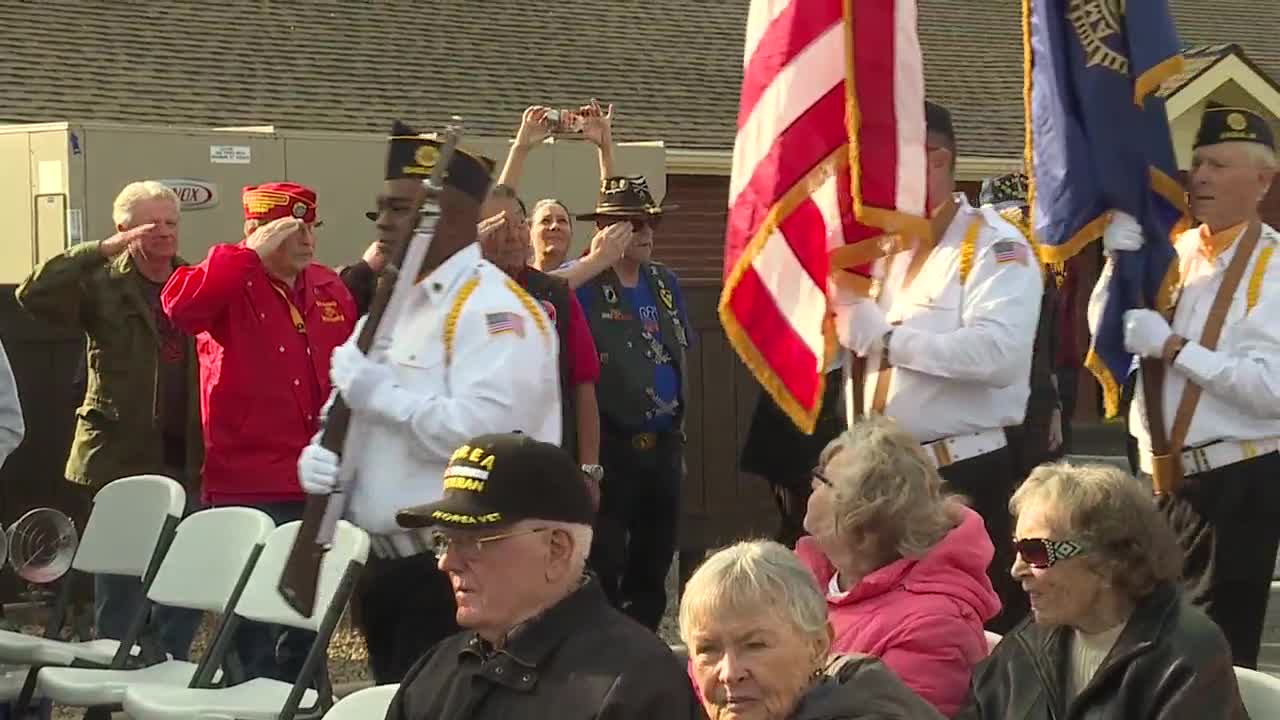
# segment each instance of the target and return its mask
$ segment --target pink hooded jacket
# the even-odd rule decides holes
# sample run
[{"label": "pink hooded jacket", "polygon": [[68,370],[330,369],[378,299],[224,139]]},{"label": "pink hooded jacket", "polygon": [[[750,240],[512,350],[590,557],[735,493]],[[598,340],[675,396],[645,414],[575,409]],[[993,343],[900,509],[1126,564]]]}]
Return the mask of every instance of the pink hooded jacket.
[{"label": "pink hooded jacket", "polygon": [[813,572],[828,600],[828,615],[835,634],[832,652],[857,652],[877,656],[903,680],[909,687],[948,717],[962,709],[974,665],[988,655],[983,625],[1001,609],[986,571],[995,551],[979,514],[963,507],[961,522],[921,559],[900,559],[871,573],[842,597],[832,598],[828,591],[835,570],[812,537],[801,538],[795,550],[799,558]]}]

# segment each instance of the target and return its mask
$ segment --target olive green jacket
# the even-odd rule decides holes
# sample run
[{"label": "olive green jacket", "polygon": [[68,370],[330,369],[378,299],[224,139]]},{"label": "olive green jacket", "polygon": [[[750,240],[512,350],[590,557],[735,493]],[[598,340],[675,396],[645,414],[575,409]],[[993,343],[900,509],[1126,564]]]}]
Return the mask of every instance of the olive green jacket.
[{"label": "olive green jacket", "polygon": [[[97,488],[119,477],[146,473],[173,474],[165,469],[158,403],[160,337],[151,310],[137,282],[133,260],[127,251],[110,260],[102,258],[98,242],[81,243],[39,265],[16,290],[16,301],[35,318],[58,326],[82,330],[87,336],[87,389],[83,404],[77,411],[77,423],[65,473],[69,481]],[[187,486],[189,497],[195,497],[203,455],[199,394],[198,365],[193,339],[187,338],[188,387],[185,477],[175,478]],[[175,265],[187,264],[175,257]]]}]

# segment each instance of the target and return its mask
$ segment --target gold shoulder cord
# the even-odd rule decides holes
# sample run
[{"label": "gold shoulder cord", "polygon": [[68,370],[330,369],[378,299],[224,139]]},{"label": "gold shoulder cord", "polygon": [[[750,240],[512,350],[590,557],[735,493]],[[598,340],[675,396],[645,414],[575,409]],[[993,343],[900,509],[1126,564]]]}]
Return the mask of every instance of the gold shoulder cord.
[{"label": "gold shoulder cord", "polygon": [[962,285],[966,283],[973,267],[977,239],[980,231],[981,219],[976,217],[970,224],[963,239],[960,251],[959,274]]},{"label": "gold shoulder cord", "polygon": [[532,317],[541,334],[546,338],[548,334],[547,325],[542,313],[538,307],[537,302],[516,282],[512,278],[507,278],[505,282],[507,287],[517,298]]},{"label": "gold shoulder cord", "polygon": [[1251,275],[1247,292],[1247,314],[1252,311],[1259,301],[1263,282],[1275,245],[1269,245],[1261,249],[1255,266]]},{"label": "gold shoulder cord", "polygon": [[456,336],[458,320],[465,304],[479,285],[480,279],[478,275],[472,277],[463,285],[455,299],[446,317],[444,332],[444,338],[446,366],[450,365]]}]

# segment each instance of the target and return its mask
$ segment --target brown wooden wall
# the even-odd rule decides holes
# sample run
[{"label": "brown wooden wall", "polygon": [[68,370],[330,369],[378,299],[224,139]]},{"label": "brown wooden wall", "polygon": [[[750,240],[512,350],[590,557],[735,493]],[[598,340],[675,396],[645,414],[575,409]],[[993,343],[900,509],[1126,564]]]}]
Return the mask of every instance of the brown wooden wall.
[{"label": "brown wooden wall", "polygon": [[728,343],[716,312],[721,287],[718,281],[692,280],[681,284],[696,337],[689,360],[690,395],[686,429],[690,439],[686,459],[688,475],[683,487],[681,548],[704,548],[715,547],[743,537],[773,534],[778,521],[770,493],[762,481],[743,476],[738,471],[738,459],[761,388]]}]

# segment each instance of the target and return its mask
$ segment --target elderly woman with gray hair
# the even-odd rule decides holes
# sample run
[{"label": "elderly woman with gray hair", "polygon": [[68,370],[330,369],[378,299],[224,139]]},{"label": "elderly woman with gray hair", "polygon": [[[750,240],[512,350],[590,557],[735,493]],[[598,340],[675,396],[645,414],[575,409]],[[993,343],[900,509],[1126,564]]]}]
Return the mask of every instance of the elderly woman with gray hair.
[{"label": "elderly woman with gray hair", "polygon": [[995,552],[981,516],[944,491],[942,479],[915,439],[884,415],[861,419],[825,447],[813,472],[811,494],[804,523],[810,535],[800,540],[795,551],[824,590],[836,651],[876,655],[913,690],[948,716],[964,706],[973,667],[988,654],[983,624],[1001,608],[987,571]]},{"label": "elderly woman with gray hair", "polygon": [[1157,511],[1148,490],[1126,473],[1108,466],[1074,466],[1063,463],[1038,467],[1014,495],[1009,506],[1017,517],[1013,574],[1028,594],[1033,614],[999,643],[988,660],[975,672],[970,705],[959,717],[967,719],[1140,718],[1147,720],[1248,718],[1238,691],[1229,648],[1223,634],[1207,616],[1184,601],[1176,584],[1183,561],[1171,529]]},{"label": "elderly woman with gray hair", "polygon": [[875,658],[859,655],[829,657],[831,634],[825,598],[810,574],[786,547],[771,541],[751,541],[724,548],[705,561],[687,583],[679,611],[680,635],[688,647],[691,674],[709,720],[888,720],[941,719],[940,715],[928,704],[915,695]]}]

